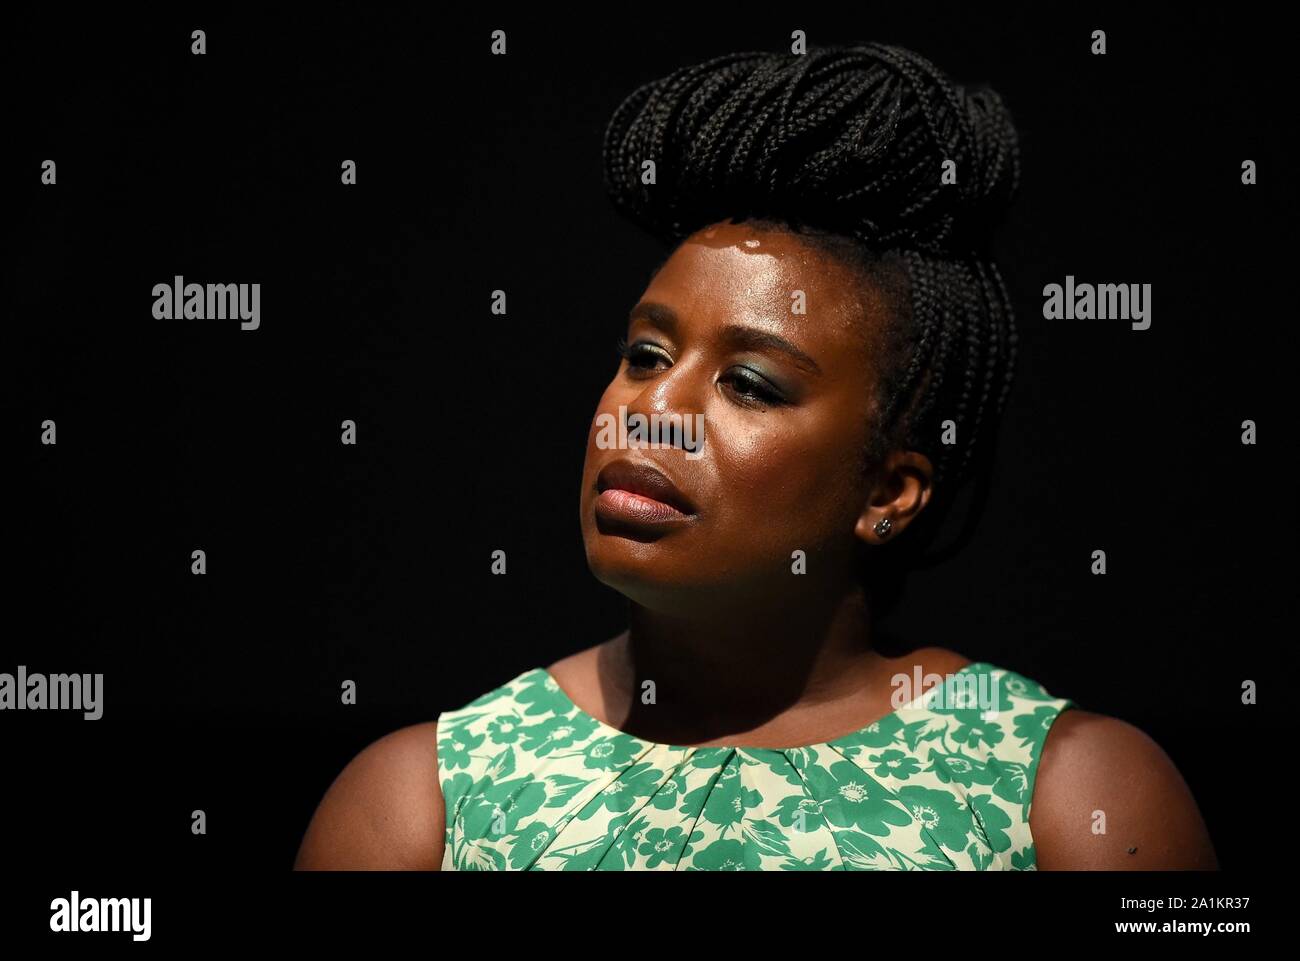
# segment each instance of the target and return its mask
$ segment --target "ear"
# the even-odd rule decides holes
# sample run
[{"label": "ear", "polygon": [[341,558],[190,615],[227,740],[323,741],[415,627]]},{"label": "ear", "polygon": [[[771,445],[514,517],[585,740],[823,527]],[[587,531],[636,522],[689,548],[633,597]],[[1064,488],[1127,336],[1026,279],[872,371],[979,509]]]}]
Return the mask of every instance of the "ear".
[{"label": "ear", "polygon": [[[854,532],[859,539],[868,544],[879,545],[896,539],[906,527],[920,515],[932,496],[933,465],[925,455],[914,451],[896,451],[889,454],[879,472],[867,503],[855,524]],[[877,531],[877,526],[884,518],[889,520],[887,532],[882,534]]]}]

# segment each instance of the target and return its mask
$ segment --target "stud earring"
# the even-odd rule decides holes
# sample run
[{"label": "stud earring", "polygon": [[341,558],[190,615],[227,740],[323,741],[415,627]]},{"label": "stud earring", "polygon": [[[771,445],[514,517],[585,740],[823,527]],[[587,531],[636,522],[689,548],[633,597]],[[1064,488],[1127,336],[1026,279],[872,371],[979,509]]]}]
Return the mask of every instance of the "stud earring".
[{"label": "stud earring", "polygon": [[889,532],[892,526],[889,518],[885,517],[880,520],[874,525],[874,529],[878,536],[885,537]]}]

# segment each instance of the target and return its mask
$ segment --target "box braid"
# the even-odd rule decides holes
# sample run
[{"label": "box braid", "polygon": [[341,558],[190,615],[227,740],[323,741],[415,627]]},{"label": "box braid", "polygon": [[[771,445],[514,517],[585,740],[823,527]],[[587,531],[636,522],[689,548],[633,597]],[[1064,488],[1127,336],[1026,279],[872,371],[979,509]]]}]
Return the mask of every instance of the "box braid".
[{"label": "box braid", "polygon": [[[893,316],[875,335],[880,360],[871,441],[862,461],[870,471],[894,448],[919,450],[935,464],[934,493],[921,540],[928,540],[965,477],[981,477],[980,506],[987,494],[987,475],[998,421],[1013,383],[1017,338],[1008,292],[989,252],[993,229],[1020,187],[1018,136],[1001,98],[991,89],[959,87],[920,54],[895,46],[867,43],[811,50],[803,55],[762,52],[728,53],[639,86],[618,105],[606,128],[603,145],[604,181],[610,199],[624,215],[673,248],[698,228],[727,219],[785,227],[853,266],[885,295]],[[956,445],[941,444],[942,422],[956,422]],[[956,161],[956,184],[940,182],[944,160]],[[641,181],[646,160],[655,161],[655,184]],[[953,550],[970,537],[969,525]]]}]

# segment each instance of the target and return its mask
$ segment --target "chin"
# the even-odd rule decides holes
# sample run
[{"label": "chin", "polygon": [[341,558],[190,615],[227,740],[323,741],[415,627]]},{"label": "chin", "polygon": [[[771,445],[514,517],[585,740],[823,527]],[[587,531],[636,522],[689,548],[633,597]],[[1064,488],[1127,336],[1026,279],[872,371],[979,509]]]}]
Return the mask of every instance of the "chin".
[{"label": "chin", "polygon": [[[724,614],[733,603],[742,610],[753,604],[753,590],[744,589],[746,579],[726,564],[714,561],[698,550],[684,550],[674,544],[670,550],[664,542],[643,543],[594,531],[586,541],[588,567],[599,582],[623,595],[631,602],[646,610],[677,617],[714,617]],[[702,574],[727,571],[725,579],[702,579]]]},{"label": "chin", "polygon": [[[663,542],[641,542],[592,530],[586,540],[586,553],[589,570],[597,580],[642,607],[667,613],[678,612],[695,606],[689,598],[696,597],[703,601],[710,592],[708,586],[694,581],[684,582],[674,575],[681,570],[680,559],[667,556]],[[697,558],[694,565],[697,573],[703,565]]]}]

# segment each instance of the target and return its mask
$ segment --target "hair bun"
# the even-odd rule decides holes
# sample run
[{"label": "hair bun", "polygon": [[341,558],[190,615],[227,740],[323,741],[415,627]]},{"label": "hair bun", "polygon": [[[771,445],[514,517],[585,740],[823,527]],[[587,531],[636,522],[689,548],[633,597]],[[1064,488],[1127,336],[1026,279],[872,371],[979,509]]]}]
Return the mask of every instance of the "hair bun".
[{"label": "hair bun", "polygon": [[964,179],[959,165],[959,183],[963,188],[964,209],[962,218],[982,233],[986,233],[1001,220],[1018,191],[1020,182],[1020,161],[1018,133],[1003,100],[997,92],[985,85],[977,88],[961,91],[964,108],[969,119],[971,132],[969,155]]},{"label": "hair bun", "polygon": [[[631,219],[665,240],[678,240],[707,223],[733,216],[766,216],[841,232],[880,246],[908,246],[926,250],[981,247],[1015,195],[1019,184],[1018,136],[1005,105],[993,89],[959,87],[928,60],[907,49],[873,42],[844,47],[814,48],[805,54],[737,53],[684,68],[638,88],[618,106],[603,138],[605,182],[611,201]],[[946,159],[956,162],[956,183],[941,183]],[[642,184],[642,164],[654,160],[656,183]]]}]

